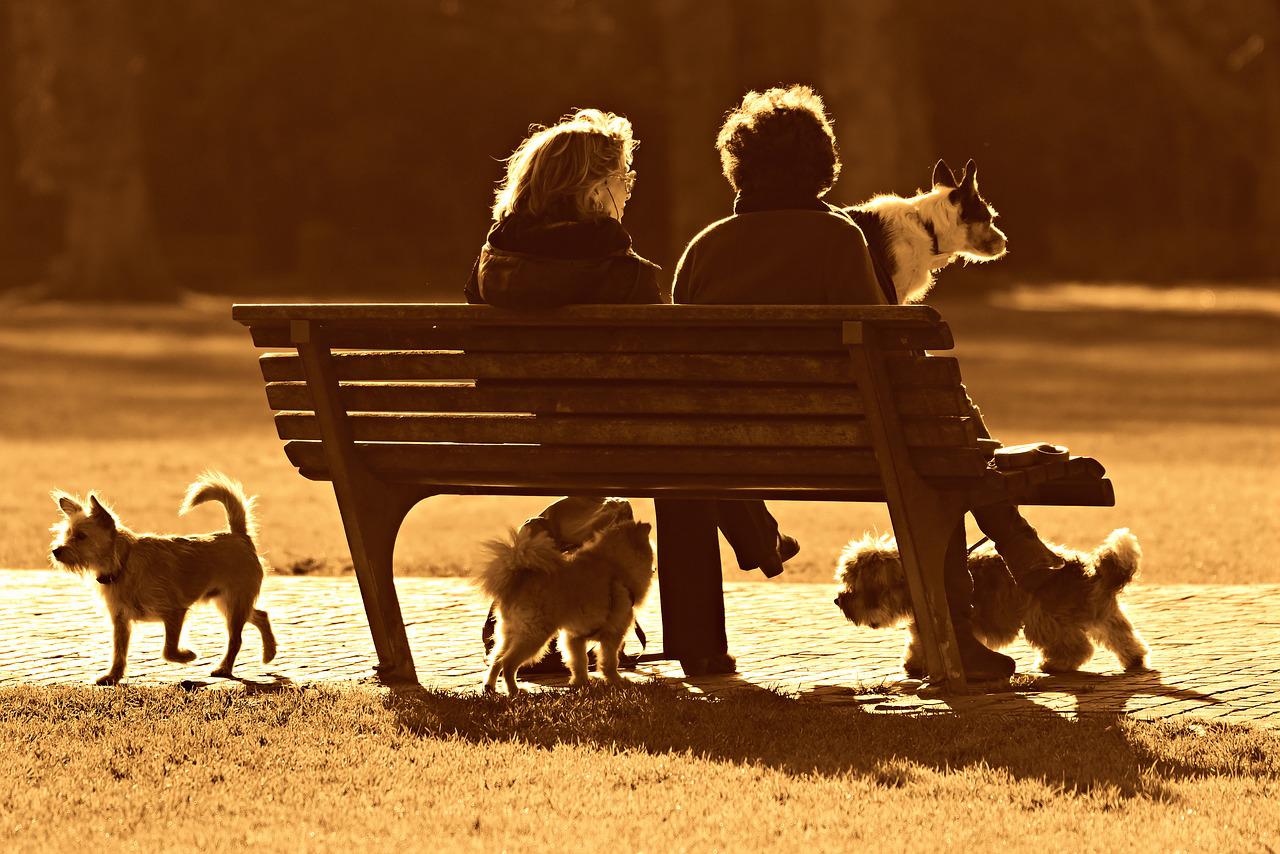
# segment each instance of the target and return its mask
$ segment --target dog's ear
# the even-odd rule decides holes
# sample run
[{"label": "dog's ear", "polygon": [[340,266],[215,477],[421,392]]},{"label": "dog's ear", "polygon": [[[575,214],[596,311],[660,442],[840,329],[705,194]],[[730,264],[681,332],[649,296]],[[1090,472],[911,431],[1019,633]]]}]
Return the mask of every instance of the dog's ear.
[{"label": "dog's ear", "polygon": [[966,190],[974,195],[977,195],[977,181],[976,164],[973,159],[969,159],[964,168],[963,176],[960,182],[960,188]]},{"label": "dog's ear", "polygon": [[110,512],[102,505],[94,494],[90,494],[90,517],[101,524],[114,529],[115,525],[115,521]]},{"label": "dog's ear", "polygon": [[68,495],[61,492],[55,491],[50,493],[64,515],[69,516],[84,513],[83,508],[73,499]]},{"label": "dog's ear", "polygon": [[933,186],[941,186],[955,189],[958,185],[955,176],[943,159],[940,159],[935,165],[932,176],[932,182]]}]

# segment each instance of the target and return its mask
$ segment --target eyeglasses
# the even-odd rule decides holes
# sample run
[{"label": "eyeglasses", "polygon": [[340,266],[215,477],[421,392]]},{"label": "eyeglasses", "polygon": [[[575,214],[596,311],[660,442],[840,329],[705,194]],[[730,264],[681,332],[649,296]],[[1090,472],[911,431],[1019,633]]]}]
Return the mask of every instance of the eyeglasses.
[{"label": "eyeglasses", "polygon": [[617,177],[621,178],[624,184],[627,193],[630,195],[635,185],[637,178],[636,171],[632,170],[624,173],[612,173]]}]

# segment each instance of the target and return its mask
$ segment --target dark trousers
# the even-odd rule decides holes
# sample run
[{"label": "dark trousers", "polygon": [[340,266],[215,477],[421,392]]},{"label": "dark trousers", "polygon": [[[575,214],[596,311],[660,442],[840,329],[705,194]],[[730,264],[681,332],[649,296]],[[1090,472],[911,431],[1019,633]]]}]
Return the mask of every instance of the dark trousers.
[{"label": "dark trousers", "polygon": [[[983,534],[989,538],[1016,576],[1022,558],[1028,551],[1028,545],[1034,540],[1036,544],[1040,543],[1038,534],[1013,503],[1006,501],[972,510],[971,514]],[[976,422],[979,437],[989,439],[993,437],[984,422],[980,408],[966,395],[972,417]],[[1030,545],[1031,556],[1037,555],[1043,546]]]},{"label": "dark trousers", "polygon": [[761,500],[656,499],[657,561],[665,653],[674,658],[706,657],[728,652],[719,545],[717,530],[723,531],[742,569],[751,569],[777,559],[778,525]]}]

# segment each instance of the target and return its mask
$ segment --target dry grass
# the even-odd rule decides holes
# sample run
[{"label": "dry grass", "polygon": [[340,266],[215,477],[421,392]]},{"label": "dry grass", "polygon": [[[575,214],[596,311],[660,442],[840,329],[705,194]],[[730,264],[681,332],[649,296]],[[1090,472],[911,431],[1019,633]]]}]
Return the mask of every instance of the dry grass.
[{"label": "dry grass", "polygon": [[0,777],[0,846],[9,851],[44,851],[91,845],[96,850],[334,849],[547,850],[845,850],[862,845],[918,846],[927,850],[1273,850],[1279,843],[1280,737],[1262,730],[1191,723],[1160,725],[1110,719],[1069,722],[1049,713],[1009,719],[945,716],[907,719],[760,695],[708,701],[653,684],[618,691],[558,692],[516,699],[416,691],[390,695],[365,690],[291,689],[262,693],[168,689],[7,689],[0,692],[0,747],[7,759]]},{"label": "dry grass", "polygon": [[[940,307],[953,326],[968,385],[996,434],[1010,442],[1049,439],[1102,459],[1117,483],[1118,508],[1032,508],[1028,514],[1047,537],[1081,548],[1095,543],[1114,527],[1133,527],[1146,551],[1147,582],[1280,583],[1280,527],[1273,500],[1280,488],[1280,386],[1274,381],[1280,370],[1280,322],[1274,315],[1162,313],[1088,307],[1052,312],[1034,312],[950,299],[944,290]],[[178,308],[10,306],[0,319],[0,460],[6,483],[0,495],[0,566],[44,566],[47,527],[54,519],[49,489],[102,490],[135,529],[192,532],[221,526],[220,508],[204,508],[182,520],[175,516],[185,485],[206,466],[223,469],[260,495],[264,545],[276,570],[340,572],[350,563],[330,487],[300,479],[285,459],[273,429],[248,335],[230,319],[226,302],[213,300]],[[408,574],[467,574],[477,557],[476,543],[538,511],[542,498],[440,497],[421,503],[406,522],[398,549],[398,571]],[[774,504],[774,511],[805,548],[788,567],[787,580],[828,581],[839,549],[850,536],[867,528],[888,528],[882,505]],[[726,574],[740,577],[726,551]]]}]

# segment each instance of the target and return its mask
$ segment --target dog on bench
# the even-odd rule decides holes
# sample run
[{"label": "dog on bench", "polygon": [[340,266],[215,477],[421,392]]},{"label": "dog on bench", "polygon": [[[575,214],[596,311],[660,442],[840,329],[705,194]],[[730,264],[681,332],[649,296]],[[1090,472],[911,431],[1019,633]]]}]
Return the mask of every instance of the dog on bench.
[{"label": "dog on bench", "polygon": [[[1048,673],[1076,671],[1093,656],[1095,641],[1113,652],[1127,672],[1147,670],[1148,647],[1135,630],[1117,596],[1138,575],[1141,552],[1137,539],[1127,528],[1113,531],[1091,554],[1054,545],[1053,549],[1065,562],[1042,588],[1029,595],[1020,589],[990,542],[970,553],[967,564],[974,580],[972,623],[975,636],[988,647],[998,649],[1013,643],[1020,631],[1041,654],[1040,668]],[[871,535],[849,542],[838,561],[836,579],[842,588],[834,602],[852,623],[878,629],[908,623],[910,634],[903,665],[909,677],[922,679],[927,673],[924,647],[915,624],[909,592],[894,539],[888,534],[877,537]]]},{"label": "dog on bench", "polygon": [[197,658],[196,653],[178,646],[188,608],[200,601],[214,601],[227,619],[228,642],[224,657],[212,675],[231,678],[246,620],[257,628],[263,639],[263,663],[273,660],[277,646],[266,612],[254,607],[265,572],[254,544],[252,503],[238,482],[220,473],[206,472],[189,487],[179,514],[211,500],[224,504],[230,531],[191,536],[137,534],[125,527],[94,493],[86,503],[64,492],[51,493],[64,518],[53,526],[52,562],[61,569],[94,574],[114,628],[113,658],[109,670],[96,681],[100,685],[117,684],[124,674],[133,621],[163,621],[165,628],[164,659],[185,664]]},{"label": "dog on bench", "polygon": [[977,262],[996,260],[1007,253],[1007,237],[993,222],[998,214],[979,194],[976,163],[970,158],[959,181],[944,160],[939,160],[933,170],[931,190],[906,198],[892,194],[879,195],[861,204],[843,208],[865,234],[874,264],[891,278],[900,304],[920,302],[933,286],[935,273],[960,258]]}]

